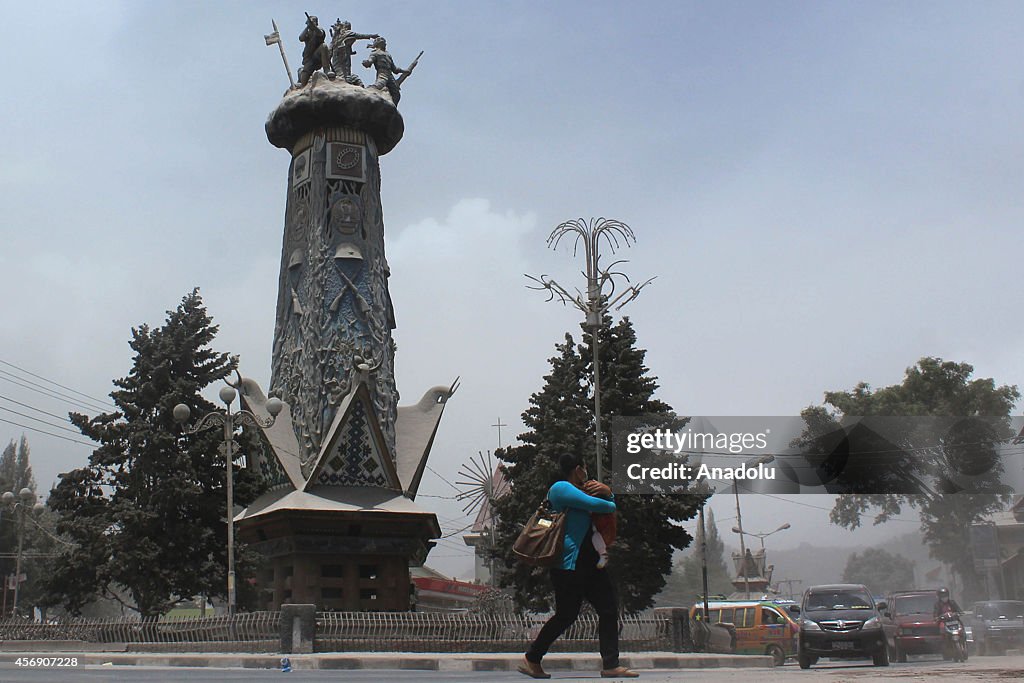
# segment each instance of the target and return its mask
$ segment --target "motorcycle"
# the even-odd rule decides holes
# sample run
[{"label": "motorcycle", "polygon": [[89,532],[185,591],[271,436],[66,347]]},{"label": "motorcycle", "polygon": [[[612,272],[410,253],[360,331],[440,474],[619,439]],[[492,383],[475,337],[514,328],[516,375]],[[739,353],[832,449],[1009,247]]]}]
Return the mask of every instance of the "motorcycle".
[{"label": "motorcycle", "polygon": [[951,659],[956,662],[964,662],[968,659],[965,629],[957,614],[951,611],[943,614],[939,617],[940,627],[944,636],[944,647],[943,651],[944,659]]}]

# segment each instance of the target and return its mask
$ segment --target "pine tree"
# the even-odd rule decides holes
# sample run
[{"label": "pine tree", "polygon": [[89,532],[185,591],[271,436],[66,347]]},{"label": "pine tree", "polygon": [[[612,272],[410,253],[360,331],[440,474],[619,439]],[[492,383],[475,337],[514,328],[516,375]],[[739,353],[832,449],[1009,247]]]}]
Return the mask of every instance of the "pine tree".
[{"label": "pine tree", "polygon": [[36,484],[29,460],[30,450],[26,436],[22,436],[16,447],[14,440],[10,441],[0,457],[0,486],[3,491],[12,491],[17,494],[24,487],[36,492]]},{"label": "pine tree", "polygon": [[[583,333],[583,345],[577,345],[568,333],[563,344],[556,345],[559,355],[550,360],[552,371],[545,378],[545,386],[530,398],[530,407],[522,416],[528,431],[518,437],[522,444],[498,453],[507,464],[506,473],[512,490],[495,505],[499,518],[496,540],[497,553],[508,569],[500,574],[502,585],[511,588],[518,605],[541,612],[551,607],[548,581],[541,570],[533,570],[515,561],[511,553],[511,545],[522,526],[539,504],[557,476],[557,458],[566,453],[578,455],[587,463],[589,472],[595,473],[592,353],[589,334]],[[617,495],[619,537],[612,549],[611,571],[619,590],[619,602],[625,611],[637,611],[650,606],[672,568],[672,550],[686,548],[692,537],[677,523],[693,517],[701,498],[694,496],[642,495]],[[628,317],[613,326],[607,315],[600,330],[600,344],[603,436],[607,438],[612,418],[651,415],[672,424],[677,419],[669,406],[653,396],[658,384],[644,365],[645,351],[637,347],[635,333]],[[604,472],[610,472],[609,448],[603,447]]]},{"label": "pine tree", "polygon": [[582,454],[593,448],[593,416],[587,406],[588,394],[583,379],[585,364],[578,354],[572,336],[566,333],[564,343],[555,345],[559,354],[549,360],[551,372],[544,377],[544,387],[529,399],[530,406],[521,417],[529,431],[519,436],[522,445],[499,450],[497,454],[505,463],[505,472],[512,488],[511,492],[494,502],[497,518],[495,547],[498,553],[497,563],[504,568],[496,572],[502,586],[511,587],[517,604],[533,611],[547,611],[552,597],[544,571],[532,568],[515,560],[510,549],[522,525],[533,513],[546,495],[549,487],[558,477],[558,459],[564,453]]},{"label": "pine tree", "polygon": [[[703,575],[701,557],[700,529],[698,528],[696,540],[692,551],[676,563],[674,570],[667,580],[665,588],[658,596],[658,603],[667,606],[691,606],[703,593]],[[705,507],[705,517],[708,582],[709,595],[732,593],[731,580],[725,558],[725,546],[718,532],[711,508]]]},{"label": "pine tree", "polygon": [[[173,420],[171,408],[179,402],[190,406],[197,418],[217,408],[198,393],[210,384],[227,377],[237,366],[237,359],[209,348],[217,332],[197,290],[191,291],[158,329],[143,325],[132,330],[133,366],[128,376],[117,380],[111,396],[118,410],[91,418],[73,413],[70,419],[85,435],[101,444],[91,455],[88,466],[63,474],[51,495],[50,506],[61,516],[56,528],[76,545],[62,552],[47,583],[46,603],[61,604],[74,614],[99,595],[113,597],[112,589],[123,587],[142,616],[160,615],[176,602],[200,594],[215,596],[226,594],[226,533],[225,458],[219,450],[223,432],[214,428],[189,437]],[[235,470],[235,501],[242,506],[256,497],[262,482],[248,469]],[[241,583],[248,568],[241,561],[237,569]]]},{"label": "pine tree", "polygon": [[[619,600],[626,611],[638,611],[651,606],[654,598],[665,586],[665,578],[672,570],[673,551],[688,546],[693,538],[678,523],[695,517],[701,501],[699,496],[658,494],[654,495],[621,495],[616,497],[619,519],[619,539],[613,547],[611,569],[619,587]],[[603,435],[611,434],[612,420],[617,417],[646,417],[663,420],[666,425],[681,425],[669,405],[653,397],[659,385],[645,365],[646,350],[638,348],[635,331],[628,316],[613,325],[610,316],[605,316],[599,332],[599,346]],[[589,359],[593,358],[591,334],[584,333],[580,355]],[[602,451],[605,472],[611,469],[611,450],[606,444]],[[592,359],[584,370],[588,379],[593,377]]]}]

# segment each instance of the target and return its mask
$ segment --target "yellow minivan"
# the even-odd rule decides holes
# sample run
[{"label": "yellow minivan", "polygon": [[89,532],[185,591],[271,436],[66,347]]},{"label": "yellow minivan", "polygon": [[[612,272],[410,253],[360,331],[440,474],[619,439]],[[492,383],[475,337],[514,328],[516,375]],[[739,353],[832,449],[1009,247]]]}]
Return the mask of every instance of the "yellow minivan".
[{"label": "yellow minivan", "polygon": [[[776,666],[782,666],[787,658],[796,656],[798,643],[799,625],[784,607],[771,601],[708,601],[709,623],[733,624],[736,632],[736,641],[735,652],[739,654],[766,654],[772,656]],[[690,620],[703,619],[703,603],[698,603],[690,609]]]}]

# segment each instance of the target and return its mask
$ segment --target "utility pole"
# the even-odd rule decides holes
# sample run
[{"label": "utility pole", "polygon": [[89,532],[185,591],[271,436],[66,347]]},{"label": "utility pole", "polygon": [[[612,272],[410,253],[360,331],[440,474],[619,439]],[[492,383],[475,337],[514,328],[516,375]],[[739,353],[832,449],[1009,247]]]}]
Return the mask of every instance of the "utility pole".
[{"label": "utility pole", "polygon": [[792,586],[795,584],[802,585],[803,581],[799,579],[784,579],[777,581],[777,585],[781,587],[782,583],[787,585],[787,593],[790,599],[795,599],[793,590]]},{"label": "utility pole", "polygon": [[739,531],[741,551],[741,561],[740,568],[743,573],[745,594],[744,599],[749,599],[749,579],[747,569],[746,552],[741,514],[740,501],[738,490],[738,481],[734,480],[734,493],[736,502],[737,524]]},{"label": "utility pole", "polygon": [[704,511],[706,502],[706,498],[702,500],[699,512],[699,525],[700,538],[701,564],[703,591],[703,619],[706,624],[709,623],[709,589],[707,559],[707,552],[706,535]]}]

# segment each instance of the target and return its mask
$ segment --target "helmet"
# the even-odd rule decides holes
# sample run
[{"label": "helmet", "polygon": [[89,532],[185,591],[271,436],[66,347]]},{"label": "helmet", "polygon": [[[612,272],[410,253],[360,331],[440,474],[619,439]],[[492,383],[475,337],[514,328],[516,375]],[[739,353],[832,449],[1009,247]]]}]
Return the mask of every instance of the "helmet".
[{"label": "helmet", "polygon": [[949,598],[949,590],[943,586],[942,588],[938,589],[937,594],[940,599],[944,600]]}]

